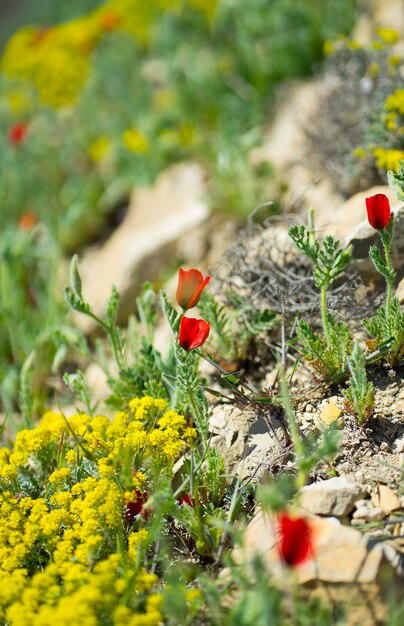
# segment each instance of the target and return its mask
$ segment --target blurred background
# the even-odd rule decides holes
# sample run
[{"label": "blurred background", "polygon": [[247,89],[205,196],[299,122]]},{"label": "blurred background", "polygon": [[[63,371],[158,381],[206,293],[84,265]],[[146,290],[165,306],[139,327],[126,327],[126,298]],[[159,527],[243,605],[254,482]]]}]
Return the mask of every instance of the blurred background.
[{"label": "blurred background", "polygon": [[[91,333],[93,328],[76,328],[67,317],[63,294],[70,256],[77,251],[82,259],[83,283],[94,310],[101,312],[112,283],[122,292],[120,319],[123,324],[132,310],[143,279],[159,286],[179,264],[214,263],[228,236],[258,208],[254,220],[313,203],[330,211],[356,192],[387,181],[387,170],[397,170],[404,155],[403,138],[404,99],[402,66],[403,4],[400,0],[153,0],[0,0],[0,397],[3,408],[16,409],[22,392],[34,394],[33,410],[46,400],[43,380],[50,372],[55,374],[72,345],[82,345],[82,333]],[[314,187],[323,194],[309,195]],[[143,257],[132,251],[146,249]]]}]

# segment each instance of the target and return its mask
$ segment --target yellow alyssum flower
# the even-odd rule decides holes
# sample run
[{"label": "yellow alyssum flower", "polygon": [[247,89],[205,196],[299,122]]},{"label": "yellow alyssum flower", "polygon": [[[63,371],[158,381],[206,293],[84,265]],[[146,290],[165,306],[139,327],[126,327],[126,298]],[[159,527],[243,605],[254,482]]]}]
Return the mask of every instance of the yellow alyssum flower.
[{"label": "yellow alyssum flower", "polygon": [[72,449],[71,449],[66,452],[65,457],[66,462],[70,465],[75,465],[77,461],[78,455],[76,450]]},{"label": "yellow alyssum flower", "polygon": [[68,468],[64,467],[57,470],[50,474],[49,478],[49,482],[53,485],[61,486],[62,485],[68,480],[71,478],[71,470]]},{"label": "yellow alyssum flower", "polygon": [[4,465],[4,466],[0,468],[0,478],[5,480],[9,482],[14,481],[16,480],[18,475],[18,471],[17,467],[11,464],[7,465]]}]

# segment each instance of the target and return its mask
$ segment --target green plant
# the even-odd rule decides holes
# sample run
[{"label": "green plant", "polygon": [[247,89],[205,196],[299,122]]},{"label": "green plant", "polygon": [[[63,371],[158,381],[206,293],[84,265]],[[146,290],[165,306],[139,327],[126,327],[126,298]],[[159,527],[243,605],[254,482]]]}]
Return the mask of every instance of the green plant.
[{"label": "green plant", "polygon": [[[65,288],[65,299],[70,308],[93,319],[106,335],[119,376],[111,374],[111,366],[102,346],[98,342],[98,359],[102,368],[106,372],[112,393],[107,401],[110,406],[119,409],[123,403],[134,397],[150,393],[155,397],[169,398],[176,395],[176,387],[175,383],[176,367],[172,352],[168,353],[165,360],[153,344],[155,327],[157,322],[157,296],[149,283],[145,284],[137,299],[138,318],[131,317],[126,333],[115,323],[119,302],[119,294],[114,286],[106,306],[104,319],[96,315],[83,297],[78,266],[78,258],[76,254],[72,259],[70,267],[70,286]],[[81,374],[78,370],[73,377],[69,375],[66,380],[70,387],[80,394],[90,414],[92,414],[84,381]]]},{"label": "green plant", "polygon": [[365,355],[358,342],[355,342],[351,353],[347,360],[350,376],[347,387],[344,391],[345,403],[346,409],[358,419],[358,423],[362,425],[373,414],[374,402],[374,386],[372,382],[368,381],[366,371],[366,360]]},{"label": "green plant", "polygon": [[289,233],[297,248],[312,261],[314,269],[313,273],[315,286],[320,290],[321,298],[320,304],[323,336],[313,331],[304,319],[297,322],[297,336],[301,346],[302,354],[325,380],[330,380],[345,369],[347,357],[350,351],[352,341],[350,332],[345,322],[338,322],[327,310],[327,291],[329,287],[345,270],[351,259],[351,247],[344,249],[340,248],[338,240],[328,235],[322,243],[317,240],[313,224],[307,230],[305,226],[294,226],[290,228]]}]

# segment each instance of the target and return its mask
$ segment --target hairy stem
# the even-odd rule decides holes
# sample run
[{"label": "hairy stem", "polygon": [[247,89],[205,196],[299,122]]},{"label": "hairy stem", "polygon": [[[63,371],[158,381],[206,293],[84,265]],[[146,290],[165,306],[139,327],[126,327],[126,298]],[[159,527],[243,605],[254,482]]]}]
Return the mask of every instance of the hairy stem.
[{"label": "hairy stem", "polygon": [[305,448],[300,430],[295,418],[289,391],[286,379],[284,366],[281,363],[278,367],[278,371],[280,372],[280,383],[283,403],[294,447],[295,453],[297,473],[296,481],[299,488],[303,487],[306,483],[306,473],[302,466],[302,462],[305,457]]},{"label": "hairy stem", "polygon": [[382,239],[385,257],[386,265],[389,271],[389,275],[386,278],[386,287],[387,285],[386,294],[386,311],[388,319],[390,318],[391,314],[391,305],[395,275],[391,260],[391,241],[386,241]]},{"label": "hairy stem", "polygon": [[321,311],[322,321],[324,333],[326,339],[327,347],[330,347],[330,335],[329,326],[327,318],[327,285],[323,285],[321,288]]},{"label": "hairy stem", "polygon": [[203,413],[201,409],[197,399],[191,389],[188,393],[188,398],[190,405],[192,409],[194,419],[197,430],[201,439],[203,449],[205,452],[207,448],[206,429],[206,425],[204,419]]}]

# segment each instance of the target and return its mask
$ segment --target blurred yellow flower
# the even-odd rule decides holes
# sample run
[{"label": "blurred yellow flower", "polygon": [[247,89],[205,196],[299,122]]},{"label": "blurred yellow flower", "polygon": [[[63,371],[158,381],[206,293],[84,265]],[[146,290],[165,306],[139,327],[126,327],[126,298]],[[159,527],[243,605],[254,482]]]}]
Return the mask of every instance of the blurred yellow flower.
[{"label": "blurred yellow flower", "polygon": [[90,159],[94,162],[98,162],[103,159],[107,152],[111,142],[106,136],[100,136],[100,137],[91,142],[88,148],[87,152]]},{"label": "blurred yellow flower", "polygon": [[398,33],[395,29],[389,28],[378,28],[376,32],[379,37],[386,43],[390,45],[394,44],[398,41],[399,35],[398,37]]},{"label": "blurred yellow flower", "polygon": [[125,130],[122,136],[123,142],[126,148],[131,151],[136,153],[143,154],[147,153],[149,149],[149,144],[148,140],[138,129],[134,128],[130,128]]},{"label": "blurred yellow flower", "polygon": [[404,160],[404,151],[395,149],[386,149],[379,147],[372,150],[376,160],[376,166],[382,169],[396,171],[399,169],[400,161]]}]

